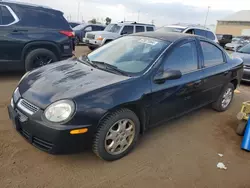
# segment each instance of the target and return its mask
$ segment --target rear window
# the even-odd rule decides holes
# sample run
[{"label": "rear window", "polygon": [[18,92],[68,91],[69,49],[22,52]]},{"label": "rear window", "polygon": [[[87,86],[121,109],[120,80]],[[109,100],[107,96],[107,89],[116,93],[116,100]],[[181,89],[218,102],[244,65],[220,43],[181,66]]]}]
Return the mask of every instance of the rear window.
[{"label": "rear window", "polygon": [[154,28],[152,27],[146,27],[147,31],[154,31]]},{"label": "rear window", "polygon": [[27,7],[19,7],[17,11],[18,11],[18,14],[21,18],[21,22],[22,26],[26,26],[43,28],[62,29],[70,29],[69,23],[66,20],[61,12],[54,11],[46,9],[39,9]]},{"label": "rear window", "polygon": [[207,31],[206,34],[207,34],[207,38],[211,40],[215,40],[215,37],[213,33],[209,31]]},{"label": "rear window", "polygon": [[6,9],[8,8],[4,6],[0,6],[0,25],[6,25],[10,24],[15,21],[14,17],[12,15],[8,9]]}]

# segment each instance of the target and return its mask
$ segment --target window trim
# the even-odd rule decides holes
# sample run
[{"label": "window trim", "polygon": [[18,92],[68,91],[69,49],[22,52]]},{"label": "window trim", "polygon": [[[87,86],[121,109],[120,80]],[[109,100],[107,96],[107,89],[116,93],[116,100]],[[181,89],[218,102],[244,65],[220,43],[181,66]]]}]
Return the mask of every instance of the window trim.
[{"label": "window trim", "polygon": [[[200,39],[199,42],[202,54],[202,68],[200,69],[205,69],[221,65],[226,64],[227,62],[224,52],[217,46],[211,42],[210,42],[206,40]],[[209,66],[205,66],[205,62],[204,55],[202,47],[201,42],[205,42],[210,44],[214,46],[220,50],[222,54],[223,60],[223,62],[222,63]]]},{"label": "window trim", "polygon": [[9,11],[12,16],[13,16],[14,20],[14,21],[8,24],[4,25],[0,24],[0,27],[3,27],[10,26],[20,21],[20,20],[13,10],[8,6],[3,4],[0,4],[0,9],[2,7],[6,7]]},{"label": "window trim", "polygon": [[[181,42],[174,46],[174,47],[171,51],[166,57],[167,58],[166,61],[173,52],[176,47],[179,47],[188,43],[192,43],[192,41],[195,45],[197,60],[197,69],[195,70],[191,70],[187,72],[183,72],[180,70],[183,76],[184,75],[185,75],[199,71],[203,70],[202,69],[202,67],[200,67],[199,51],[198,49],[197,42],[195,39],[191,39],[193,40],[183,41]],[[164,68],[164,62],[162,62],[163,70]],[[158,69],[157,73],[159,71]],[[164,60],[164,57],[163,58]]]}]

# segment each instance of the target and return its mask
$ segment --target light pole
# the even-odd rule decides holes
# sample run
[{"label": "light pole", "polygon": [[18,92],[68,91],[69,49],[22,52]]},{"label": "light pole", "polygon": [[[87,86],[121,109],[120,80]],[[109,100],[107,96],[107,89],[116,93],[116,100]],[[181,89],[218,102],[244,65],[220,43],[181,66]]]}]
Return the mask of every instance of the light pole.
[{"label": "light pole", "polygon": [[138,11],[138,21],[139,23],[140,15],[140,11]]},{"label": "light pole", "polygon": [[206,27],[207,20],[210,8],[212,7],[208,6],[207,14],[206,15],[204,27]]},{"label": "light pole", "polygon": [[78,10],[77,17],[77,21],[79,21],[80,13],[80,1],[78,1]]}]

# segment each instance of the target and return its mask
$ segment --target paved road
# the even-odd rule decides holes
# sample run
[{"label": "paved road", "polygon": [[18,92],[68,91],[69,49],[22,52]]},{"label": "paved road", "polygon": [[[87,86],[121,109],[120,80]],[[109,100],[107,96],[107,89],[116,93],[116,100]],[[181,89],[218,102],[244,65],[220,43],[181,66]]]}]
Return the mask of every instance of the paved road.
[{"label": "paved road", "polygon": [[[202,109],[149,131],[143,136],[134,151],[129,155],[121,160],[110,163],[102,161],[89,151],[84,153],[69,155],[54,156],[40,151],[28,143],[13,129],[10,121],[8,120],[6,108],[10,100],[10,96],[22,74],[0,75],[0,168],[0,188],[12,188],[18,187],[25,188],[47,187],[56,188],[64,188],[75,187],[92,188],[96,187],[101,188],[125,187],[134,188],[172,188],[207,187],[215,188],[220,187],[231,188],[237,188],[250,187],[250,153],[245,152],[240,149],[241,138],[235,134],[235,129],[237,125],[237,121],[235,117],[240,108],[242,101],[249,100],[250,92],[250,86],[243,84],[240,88],[241,93],[236,95],[231,107],[226,113],[219,113],[214,111],[208,107]],[[218,170],[216,166],[218,162],[222,162],[229,168],[226,170]],[[78,47],[78,54],[87,52],[86,47]],[[222,158],[218,156],[218,152],[224,154]]]}]

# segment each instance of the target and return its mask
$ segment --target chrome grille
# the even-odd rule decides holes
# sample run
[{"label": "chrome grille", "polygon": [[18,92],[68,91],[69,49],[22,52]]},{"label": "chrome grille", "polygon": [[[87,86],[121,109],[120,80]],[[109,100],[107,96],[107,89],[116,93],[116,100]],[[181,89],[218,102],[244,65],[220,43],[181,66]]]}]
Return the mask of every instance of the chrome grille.
[{"label": "chrome grille", "polygon": [[17,106],[18,108],[30,115],[32,115],[38,111],[39,109],[38,107],[32,104],[26,100],[25,99],[21,99],[18,103]]},{"label": "chrome grille", "polygon": [[95,35],[93,34],[87,34],[87,38],[90,39],[95,39]]}]

